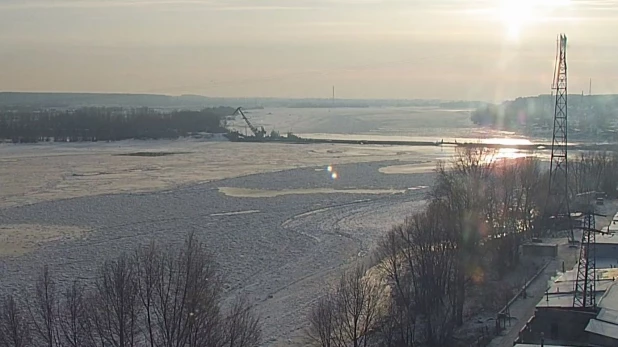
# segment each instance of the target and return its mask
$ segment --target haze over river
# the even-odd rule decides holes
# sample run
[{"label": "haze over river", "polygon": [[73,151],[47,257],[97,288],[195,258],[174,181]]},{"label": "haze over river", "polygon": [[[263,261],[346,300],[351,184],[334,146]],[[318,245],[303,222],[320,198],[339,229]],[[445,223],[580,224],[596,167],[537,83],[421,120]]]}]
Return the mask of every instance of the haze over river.
[{"label": "haze over river", "polygon": [[[250,110],[244,111],[252,123],[257,126],[263,126],[267,131],[276,130],[283,134],[290,131],[299,136],[321,138],[347,138],[434,141],[456,141],[460,142],[484,139],[500,138],[525,139],[511,132],[494,131],[475,126],[470,120],[470,110],[454,110],[429,107],[369,107],[367,108],[272,108]],[[238,117],[233,124],[238,129],[247,128],[242,118]]]}]

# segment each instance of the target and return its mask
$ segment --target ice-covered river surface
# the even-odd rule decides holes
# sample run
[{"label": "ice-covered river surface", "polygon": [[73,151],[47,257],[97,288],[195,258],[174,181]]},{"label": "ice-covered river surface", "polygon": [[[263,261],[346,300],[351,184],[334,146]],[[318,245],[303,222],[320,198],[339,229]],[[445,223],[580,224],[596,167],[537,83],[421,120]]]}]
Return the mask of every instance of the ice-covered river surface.
[{"label": "ice-covered river surface", "polygon": [[[427,187],[431,185],[435,162],[452,156],[451,150],[431,147],[257,144],[188,140],[166,141],[162,140],[107,143],[0,145],[0,293],[17,292],[28,286],[44,264],[49,265],[60,281],[93,278],[96,267],[104,261],[152,240],[172,245],[181,243],[191,230],[211,247],[225,277],[225,287],[228,297],[240,294],[249,295],[263,318],[265,346],[293,346],[302,335],[308,308],[345,265],[367,256],[383,233],[423,206]],[[439,110],[381,109],[279,109],[250,111],[248,115],[256,125],[299,133],[427,137],[434,138],[503,137],[509,134],[484,132],[472,127],[465,112]],[[176,154],[143,157],[123,155],[137,152],[163,152]]]}]

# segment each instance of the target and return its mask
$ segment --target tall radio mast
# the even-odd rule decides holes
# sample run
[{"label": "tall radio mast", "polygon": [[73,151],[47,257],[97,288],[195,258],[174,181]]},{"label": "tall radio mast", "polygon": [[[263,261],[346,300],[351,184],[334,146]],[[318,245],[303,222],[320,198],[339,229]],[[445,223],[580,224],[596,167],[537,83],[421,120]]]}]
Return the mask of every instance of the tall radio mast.
[{"label": "tall radio mast", "polygon": [[552,219],[554,223],[553,227],[556,227],[556,222],[561,221],[566,221],[569,235],[569,240],[572,244],[575,242],[572,222],[570,213],[568,181],[568,166],[567,153],[568,133],[567,110],[567,58],[566,54],[567,44],[567,40],[566,35],[560,34],[558,40],[556,63],[553,90],[555,93],[554,116],[551,152],[551,157],[548,201],[554,201],[556,205],[550,205],[556,208],[555,213]]}]

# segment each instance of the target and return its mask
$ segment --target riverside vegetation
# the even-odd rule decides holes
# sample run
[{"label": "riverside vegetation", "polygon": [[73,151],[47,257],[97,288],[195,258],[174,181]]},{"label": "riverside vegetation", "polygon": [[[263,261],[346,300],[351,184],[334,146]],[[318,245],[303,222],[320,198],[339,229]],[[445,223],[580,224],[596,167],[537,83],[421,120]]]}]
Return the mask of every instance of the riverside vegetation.
[{"label": "riverside vegetation", "polygon": [[[493,151],[485,149],[466,149],[459,151],[450,168],[440,165],[424,211],[406,217],[403,223],[394,227],[381,241],[375,255],[375,264],[368,272],[362,264],[344,273],[339,281],[317,301],[310,313],[306,340],[312,345],[325,347],[364,346],[469,346],[475,342],[459,333],[474,298],[481,293],[484,302],[495,312],[504,304],[505,298],[501,288],[492,288],[493,280],[499,279],[515,269],[520,262],[518,248],[525,241],[544,234],[547,218],[555,209],[558,196],[548,200],[548,173],[541,170],[539,160],[532,158],[492,161]],[[615,173],[618,168],[618,155],[605,153],[586,153],[571,163],[572,171],[570,199],[583,192],[605,190],[607,194],[615,195],[618,178]]]}]

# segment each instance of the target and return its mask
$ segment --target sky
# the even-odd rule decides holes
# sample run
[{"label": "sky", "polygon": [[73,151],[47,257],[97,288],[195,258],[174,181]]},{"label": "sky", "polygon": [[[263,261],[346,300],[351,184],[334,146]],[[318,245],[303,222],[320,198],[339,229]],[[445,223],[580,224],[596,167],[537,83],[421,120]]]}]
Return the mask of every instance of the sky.
[{"label": "sky", "polygon": [[0,0],[0,91],[104,92],[182,94],[234,97],[331,97],[333,85],[339,98],[446,99],[498,101],[523,96],[549,93],[553,75],[557,35],[564,32],[568,37],[569,92],[574,93],[588,92],[590,78],[593,93],[618,93],[618,1],[612,0]]}]

